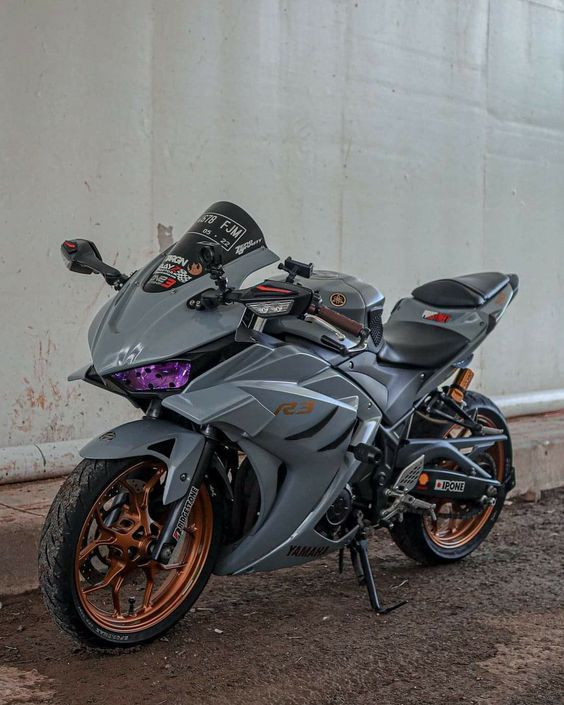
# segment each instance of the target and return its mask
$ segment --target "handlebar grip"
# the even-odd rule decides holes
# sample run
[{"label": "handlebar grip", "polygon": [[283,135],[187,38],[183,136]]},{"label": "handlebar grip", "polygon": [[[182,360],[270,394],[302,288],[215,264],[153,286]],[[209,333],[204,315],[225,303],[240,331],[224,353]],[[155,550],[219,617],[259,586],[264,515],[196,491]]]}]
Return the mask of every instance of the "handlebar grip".
[{"label": "handlebar grip", "polygon": [[315,315],[338,328],[359,338],[364,329],[364,325],[323,305],[315,306],[313,305],[309,307],[309,312]]}]

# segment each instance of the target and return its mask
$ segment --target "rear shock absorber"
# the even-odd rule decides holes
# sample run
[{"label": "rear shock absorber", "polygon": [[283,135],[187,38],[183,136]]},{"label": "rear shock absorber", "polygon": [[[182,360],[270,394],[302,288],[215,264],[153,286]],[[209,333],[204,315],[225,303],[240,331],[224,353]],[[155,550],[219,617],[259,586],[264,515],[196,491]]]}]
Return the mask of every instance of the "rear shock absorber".
[{"label": "rear shock absorber", "polygon": [[461,368],[458,372],[453,382],[450,386],[448,392],[448,396],[456,402],[456,403],[461,404],[464,399],[465,393],[468,389],[474,377],[474,372],[469,368]]}]

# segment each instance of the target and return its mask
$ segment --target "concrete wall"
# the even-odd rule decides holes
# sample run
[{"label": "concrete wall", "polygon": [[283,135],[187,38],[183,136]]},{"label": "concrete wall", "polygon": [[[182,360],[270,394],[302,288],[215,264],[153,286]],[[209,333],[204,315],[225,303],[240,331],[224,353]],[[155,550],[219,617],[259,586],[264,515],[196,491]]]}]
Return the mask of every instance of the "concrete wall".
[{"label": "concrete wall", "polygon": [[523,281],[520,296],[477,360],[483,388],[495,395],[564,387],[564,328],[560,314],[564,292],[564,6],[563,0],[189,0],[3,0],[0,5],[0,221],[2,225],[0,330],[3,377],[0,412],[0,446],[86,437],[130,414],[128,405],[93,389],[65,382],[67,373],[87,362],[86,329],[95,311],[111,293],[99,278],[71,275],[63,267],[58,250],[62,238],[77,235],[96,240],[106,258],[128,272],[169,243],[169,225],[174,239],[213,200],[230,199],[248,209],[262,226],[273,250],[365,277],[386,292],[389,304],[429,278],[484,269],[519,272]]}]

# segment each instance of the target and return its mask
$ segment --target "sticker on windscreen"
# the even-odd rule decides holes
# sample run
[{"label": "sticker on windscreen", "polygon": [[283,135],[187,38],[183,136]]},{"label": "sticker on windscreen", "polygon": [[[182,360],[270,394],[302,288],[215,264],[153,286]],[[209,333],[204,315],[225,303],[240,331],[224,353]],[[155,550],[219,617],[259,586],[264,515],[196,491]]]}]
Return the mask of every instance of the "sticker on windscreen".
[{"label": "sticker on windscreen", "polygon": [[236,243],[246,234],[247,230],[244,226],[232,219],[217,213],[208,212],[201,216],[197,223],[211,226],[202,228],[201,232],[195,234],[202,234],[216,241],[228,253]]},{"label": "sticker on windscreen", "polygon": [[203,246],[213,244],[220,246],[223,265],[266,245],[263,235],[255,221],[242,209],[234,204],[223,202],[217,202],[199,217],[185,234],[164,256],[150,276],[144,287],[145,291],[161,291],[175,288],[209,273],[201,260],[201,251]]},{"label": "sticker on windscreen", "polygon": [[168,290],[178,284],[183,284],[203,274],[203,268],[202,264],[177,255],[170,254],[166,256],[153,273],[148,283]]}]

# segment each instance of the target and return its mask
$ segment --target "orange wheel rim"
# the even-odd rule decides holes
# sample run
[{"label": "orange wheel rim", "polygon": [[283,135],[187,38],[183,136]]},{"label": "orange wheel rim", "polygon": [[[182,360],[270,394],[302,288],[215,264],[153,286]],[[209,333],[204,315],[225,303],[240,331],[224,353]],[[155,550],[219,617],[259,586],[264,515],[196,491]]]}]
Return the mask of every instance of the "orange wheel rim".
[{"label": "orange wheel rim", "polygon": [[[472,541],[481,531],[494,511],[494,506],[489,505],[480,513],[466,519],[462,518],[437,517],[437,522],[426,515],[423,520],[424,528],[431,541],[442,549],[454,549],[462,547]],[[500,441],[487,450],[495,468],[494,478],[503,482],[504,470],[504,443]],[[461,513],[464,508],[460,502],[445,500],[436,505],[436,514],[453,513]],[[478,415],[477,421],[485,426],[494,427],[494,423],[486,416]],[[453,430],[462,427],[452,427],[446,435],[447,437]]]},{"label": "orange wheel rim", "polygon": [[210,497],[206,487],[202,485],[189,515],[185,529],[167,566],[152,560],[150,550],[158,538],[170,511],[170,505],[164,507],[161,502],[166,466],[152,461],[143,461],[128,468],[109,484],[96,500],[82,527],[75,555],[74,581],[80,604],[88,616],[100,627],[124,634],[148,629],[163,621],[184,601],[193,588],[201,573],[209,553],[213,531],[213,511]]}]

